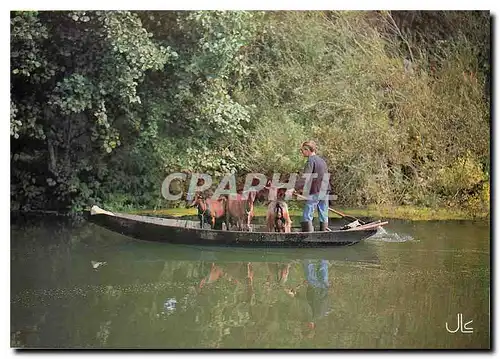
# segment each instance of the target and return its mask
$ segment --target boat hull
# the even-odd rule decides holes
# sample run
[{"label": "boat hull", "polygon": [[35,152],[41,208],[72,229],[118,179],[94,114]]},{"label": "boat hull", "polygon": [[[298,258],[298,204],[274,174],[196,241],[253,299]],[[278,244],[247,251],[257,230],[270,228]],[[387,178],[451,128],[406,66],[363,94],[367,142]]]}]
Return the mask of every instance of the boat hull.
[{"label": "boat hull", "polygon": [[378,228],[387,223],[378,221],[349,230],[334,230],[327,232],[292,232],[292,233],[233,231],[203,229],[199,228],[199,223],[195,221],[190,221],[133,215],[107,212],[88,216],[90,221],[118,233],[141,240],[179,244],[234,246],[281,247],[322,247],[351,245],[371,236],[376,233]]}]

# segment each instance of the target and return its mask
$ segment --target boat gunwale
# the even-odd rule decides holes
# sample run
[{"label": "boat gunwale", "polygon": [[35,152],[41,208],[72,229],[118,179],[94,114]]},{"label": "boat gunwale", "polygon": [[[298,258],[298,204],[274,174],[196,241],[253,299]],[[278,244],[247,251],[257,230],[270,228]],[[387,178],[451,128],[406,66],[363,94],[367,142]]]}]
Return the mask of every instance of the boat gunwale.
[{"label": "boat gunwale", "polygon": [[[252,234],[259,234],[286,235],[287,237],[291,235],[303,236],[303,235],[312,232],[305,232],[299,231],[286,233],[282,232],[256,231],[240,231],[203,228],[189,227],[180,225],[176,225],[168,223],[160,223],[163,221],[175,221],[198,224],[198,221],[173,218],[169,218],[120,213],[107,214],[105,213],[100,213],[92,216],[104,216],[115,217],[138,222],[173,228],[178,228],[186,231],[201,232],[207,232],[224,233],[229,234],[233,233],[241,235],[245,233]],[[333,234],[354,232],[359,231],[373,231],[389,222],[377,220],[349,229],[333,229],[329,231],[314,231],[315,235],[326,236]]]}]

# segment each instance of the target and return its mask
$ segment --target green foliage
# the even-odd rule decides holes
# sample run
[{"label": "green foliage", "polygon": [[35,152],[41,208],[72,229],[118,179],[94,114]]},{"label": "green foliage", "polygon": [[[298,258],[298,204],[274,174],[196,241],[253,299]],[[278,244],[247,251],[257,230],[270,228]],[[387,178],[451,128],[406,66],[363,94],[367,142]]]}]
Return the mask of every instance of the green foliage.
[{"label": "green foliage", "polygon": [[259,17],[259,13],[255,14],[247,11],[197,11],[189,12],[184,16],[180,16],[177,21],[179,28],[184,34],[184,38],[192,43],[187,53],[192,55],[190,62],[185,64],[184,69],[195,74],[200,73],[210,77],[220,77],[227,80],[234,71],[241,76],[248,73],[248,67],[242,60],[244,56],[239,54],[240,49],[251,41],[255,30],[254,17]]},{"label": "green foliage", "polygon": [[46,71],[49,65],[47,59],[44,55],[44,50],[40,43],[49,37],[47,29],[39,20],[38,12],[29,11],[25,12],[13,12],[11,15],[11,74],[31,78],[33,82],[37,82],[47,78],[47,75],[51,73]]},{"label": "green foliage", "polygon": [[[483,91],[485,79],[476,73],[478,67],[474,54],[479,43],[470,41],[460,33],[444,47],[440,45],[442,61],[434,72],[430,71],[429,58],[438,49],[418,46],[391,21],[390,13],[352,12],[282,12],[271,18],[251,58],[257,58],[254,78],[258,79],[250,98],[260,102],[261,115],[268,108],[274,108],[274,121],[279,122],[280,117],[289,116],[297,123],[305,125],[306,130],[296,138],[296,144],[311,137],[319,144],[320,152],[328,161],[332,175],[334,192],[339,195],[339,202],[349,205],[384,204],[413,204],[429,206],[447,204],[433,184],[438,170],[451,164],[456,158],[470,151],[480,160],[482,168],[487,169],[489,160],[489,114]],[[266,140],[279,143],[271,133]],[[414,59],[409,62],[404,58],[410,55]]]},{"label": "green foliage", "polygon": [[[58,207],[72,207],[75,211],[83,208],[88,202],[96,199],[96,181],[93,172],[99,163],[107,162],[107,155],[120,144],[120,130],[114,125],[119,121],[127,122],[131,112],[140,100],[137,96],[137,88],[146,71],[161,69],[170,58],[170,51],[153,42],[143,28],[137,15],[129,12],[63,12],[13,13],[11,17],[12,41],[11,63],[13,68],[11,118],[12,136],[20,141],[12,147],[15,154],[21,154],[36,150],[46,150],[45,168],[43,162],[33,169],[35,176],[52,177],[56,184],[47,196],[57,198]],[[23,147],[29,138],[40,140]],[[46,181],[42,179],[42,188],[46,187]],[[27,206],[33,205],[33,201],[28,201]]]},{"label": "green foliage", "polygon": [[19,132],[22,125],[21,121],[16,119],[17,114],[18,110],[16,105],[12,100],[10,103],[10,133],[13,138],[14,136],[14,140],[19,138]]},{"label": "green foliage", "polygon": [[477,191],[473,195],[479,194],[482,189],[482,184],[486,182],[487,179],[479,163],[469,156],[465,157],[458,157],[450,166],[441,169],[437,171],[434,187],[441,194],[446,198],[458,199],[466,201],[469,196],[470,190],[476,187],[479,187]]},{"label": "green foliage", "polygon": [[262,117],[252,130],[252,136],[246,141],[239,144],[236,148],[243,158],[244,162],[244,171],[252,173],[258,173],[262,172],[271,177],[273,172],[280,173],[292,173],[301,171],[303,167],[302,161],[302,156],[299,151],[304,132],[304,127],[296,122],[285,114],[278,112],[270,112]]},{"label": "green foliage", "polygon": [[314,139],[330,167],[334,191],[343,205],[388,205],[455,206],[487,212],[489,170],[489,16],[487,12],[291,11],[265,12],[233,11],[62,11],[11,12],[11,195],[13,206],[80,210],[95,202],[122,209],[168,206],[159,194],[163,178],[173,171],[204,172],[217,176],[231,171],[243,177],[246,172],[281,173],[301,171],[304,161],[297,149],[304,140]]}]

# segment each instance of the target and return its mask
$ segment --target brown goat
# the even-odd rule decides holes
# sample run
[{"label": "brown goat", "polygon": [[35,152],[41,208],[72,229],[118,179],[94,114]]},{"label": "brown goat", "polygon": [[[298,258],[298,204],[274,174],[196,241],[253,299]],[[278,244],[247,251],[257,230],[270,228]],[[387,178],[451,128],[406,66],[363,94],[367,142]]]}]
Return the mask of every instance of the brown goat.
[{"label": "brown goat", "polygon": [[235,219],[238,230],[242,231],[243,230],[251,231],[251,221],[254,215],[254,203],[256,196],[255,190],[250,192],[249,191],[246,199],[243,194],[230,195],[227,201],[227,214],[228,222]]}]

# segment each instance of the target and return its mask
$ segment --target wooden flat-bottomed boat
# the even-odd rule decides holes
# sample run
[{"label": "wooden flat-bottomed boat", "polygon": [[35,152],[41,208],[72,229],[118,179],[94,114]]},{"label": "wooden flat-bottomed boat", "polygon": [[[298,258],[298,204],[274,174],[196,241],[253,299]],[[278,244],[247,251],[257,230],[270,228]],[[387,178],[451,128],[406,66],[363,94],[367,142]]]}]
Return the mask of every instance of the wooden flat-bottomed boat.
[{"label": "wooden flat-bottomed boat", "polygon": [[387,224],[389,222],[375,221],[347,229],[332,228],[328,231],[305,232],[293,231],[291,233],[265,232],[262,227],[255,226],[255,230],[249,231],[218,230],[201,228],[199,221],[164,218],[109,212],[94,206],[88,217],[90,221],[111,230],[136,239],[142,240],[180,244],[239,246],[282,247],[322,247],[352,245],[375,234],[379,228]]}]

